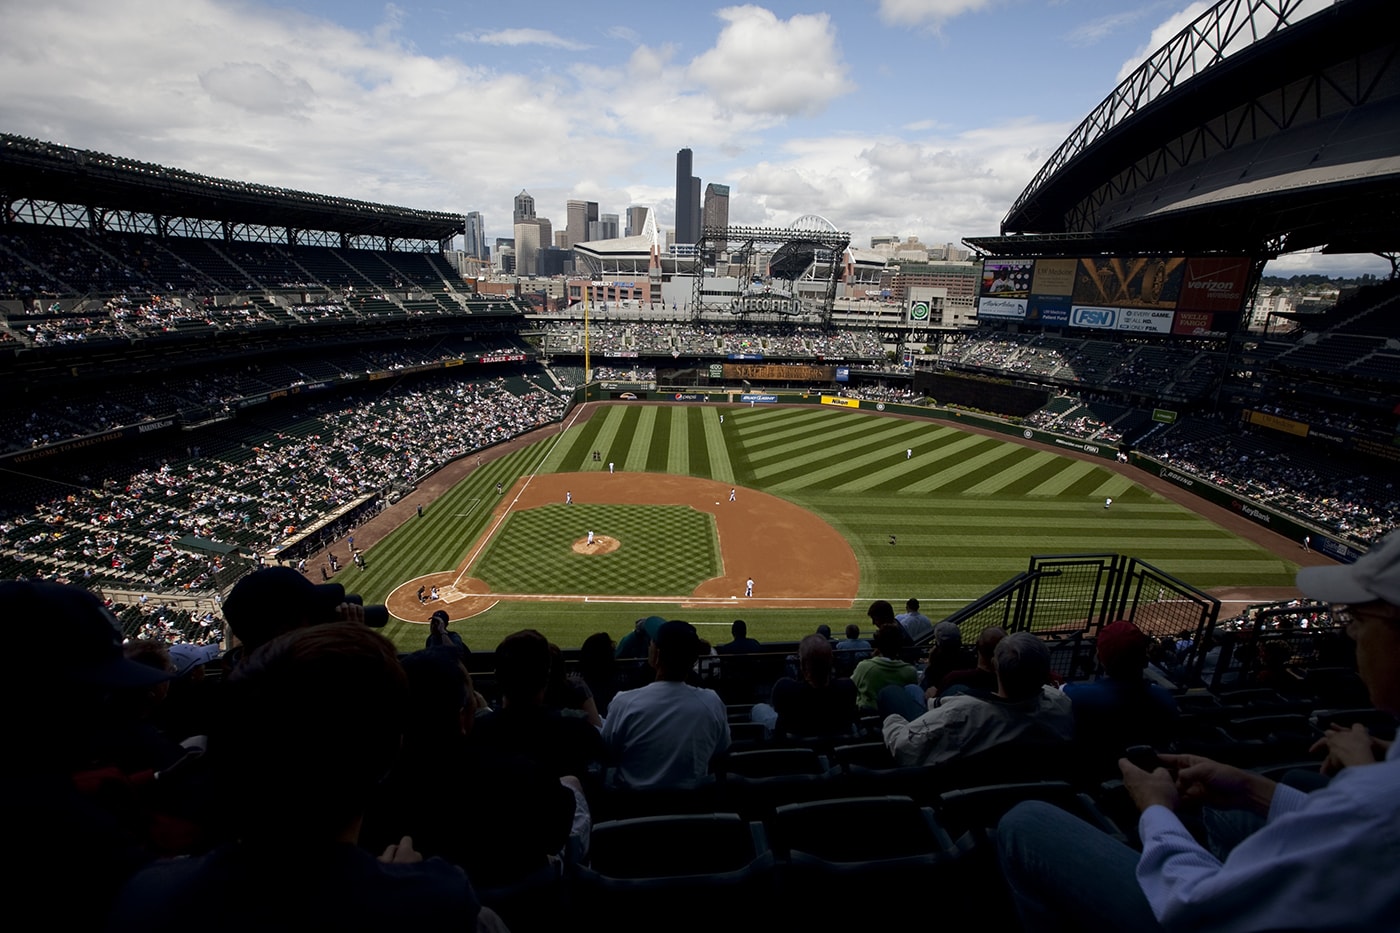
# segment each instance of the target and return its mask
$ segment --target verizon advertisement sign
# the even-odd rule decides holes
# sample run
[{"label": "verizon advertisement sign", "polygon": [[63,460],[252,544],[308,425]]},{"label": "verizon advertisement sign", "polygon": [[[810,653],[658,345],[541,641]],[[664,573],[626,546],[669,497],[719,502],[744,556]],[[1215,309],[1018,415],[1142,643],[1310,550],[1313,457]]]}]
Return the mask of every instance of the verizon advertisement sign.
[{"label": "verizon advertisement sign", "polygon": [[1203,311],[1238,312],[1243,306],[1250,267],[1250,261],[1243,257],[1226,258],[1191,258],[1187,260],[1186,270],[1177,307],[1178,311]]}]

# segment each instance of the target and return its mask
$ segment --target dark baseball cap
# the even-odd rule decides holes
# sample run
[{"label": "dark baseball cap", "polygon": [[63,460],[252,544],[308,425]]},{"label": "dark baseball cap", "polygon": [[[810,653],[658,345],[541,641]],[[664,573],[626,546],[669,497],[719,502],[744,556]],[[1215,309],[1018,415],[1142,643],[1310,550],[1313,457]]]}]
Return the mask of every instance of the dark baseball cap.
[{"label": "dark baseball cap", "polygon": [[23,620],[51,632],[58,649],[52,655],[55,675],[72,681],[106,687],[144,687],[170,680],[174,674],[124,658],[120,622],[94,593],[80,588],[44,581],[0,581],[0,616],[11,621]]},{"label": "dark baseball cap", "polygon": [[339,584],[315,584],[291,567],[275,566],[255,571],[240,579],[224,600],[223,612],[235,637],[250,648],[255,648],[283,633],[305,626],[334,622],[337,608],[346,601],[345,589]]}]

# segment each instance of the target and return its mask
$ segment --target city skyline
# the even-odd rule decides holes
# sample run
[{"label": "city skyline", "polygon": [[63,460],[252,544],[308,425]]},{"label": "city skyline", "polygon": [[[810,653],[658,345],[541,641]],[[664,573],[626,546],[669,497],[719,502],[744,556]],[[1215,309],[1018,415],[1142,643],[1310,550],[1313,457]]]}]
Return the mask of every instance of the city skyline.
[{"label": "city skyline", "polygon": [[[823,215],[860,245],[887,234],[939,244],[995,234],[1011,204],[1067,134],[1135,67],[1210,4],[1155,0],[1127,7],[1112,0],[874,0],[819,9],[790,2],[675,8],[630,0],[602,0],[583,6],[550,0],[529,14],[507,7],[464,10],[410,0],[53,0],[8,16],[0,37],[0,127],[9,132],[216,176],[400,206],[481,215],[485,242],[512,234],[511,198],[524,187],[538,200],[538,213],[564,228],[567,200],[592,202],[619,216],[635,205],[654,208],[660,226],[676,227],[675,153],[691,148],[697,177],[732,187],[731,223],[781,226],[808,212]],[[1306,255],[1270,263],[1269,274],[1389,272],[1380,257]]]}]

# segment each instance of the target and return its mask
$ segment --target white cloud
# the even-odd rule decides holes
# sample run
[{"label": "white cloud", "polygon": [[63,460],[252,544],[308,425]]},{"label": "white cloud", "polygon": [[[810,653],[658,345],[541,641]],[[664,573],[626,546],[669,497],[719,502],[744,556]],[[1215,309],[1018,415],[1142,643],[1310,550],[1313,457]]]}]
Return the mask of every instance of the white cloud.
[{"label": "white cloud", "polygon": [[580,51],[590,47],[586,44],[557,35],[545,30],[530,28],[514,28],[488,32],[472,33],[463,33],[458,37],[465,41],[496,46],[516,46],[537,45],[574,51]]},{"label": "white cloud", "polygon": [[879,0],[879,15],[881,20],[891,25],[928,26],[935,28],[949,20],[967,13],[977,12],[994,6],[998,0]]},{"label": "white cloud", "polygon": [[956,242],[965,236],[995,234],[1009,205],[1068,129],[1062,125],[1020,121],[997,127],[948,136],[931,135],[915,141],[893,137],[842,136],[791,140],[784,146],[789,158],[762,162],[731,180],[741,197],[731,201],[731,208],[741,200],[752,200],[763,209],[743,217],[748,222],[786,223],[805,213],[820,213],[853,235],[853,244],[864,245],[873,234],[919,235],[926,243]]},{"label": "white cloud", "polygon": [[1120,67],[1117,78],[1120,82],[1134,71],[1152,54],[1203,13],[1216,4],[1199,0],[1172,15],[1155,27],[1148,39],[1127,62]]},{"label": "white cloud", "polygon": [[[212,99],[228,103],[253,113],[268,114],[291,114],[304,112],[314,93],[306,79],[297,77],[283,78],[262,64],[246,62],[227,62],[198,74],[198,81]],[[290,71],[282,64],[278,69],[284,72]]]},{"label": "white cloud", "polygon": [[1141,19],[1148,11],[1144,9],[1135,9],[1101,17],[1081,23],[1071,30],[1067,40],[1071,46],[1080,48],[1093,45],[1120,31]]},{"label": "white cloud", "polygon": [[853,90],[837,44],[835,31],[828,14],[796,15],[785,21],[763,8],[750,5],[720,9],[716,15],[726,23],[713,48],[693,59],[688,74],[711,91],[722,105],[744,113],[778,115],[814,114],[821,112],[832,99]]}]

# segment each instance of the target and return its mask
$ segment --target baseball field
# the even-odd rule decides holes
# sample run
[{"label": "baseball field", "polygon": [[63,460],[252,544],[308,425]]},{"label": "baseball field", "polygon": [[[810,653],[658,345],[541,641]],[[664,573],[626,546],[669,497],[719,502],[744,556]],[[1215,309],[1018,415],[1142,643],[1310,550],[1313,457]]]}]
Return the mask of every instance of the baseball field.
[{"label": "baseball field", "polygon": [[[489,649],[509,632],[532,626],[567,648],[596,631],[621,637],[638,617],[655,614],[692,620],[713,643],[728,641],[728,623],[742,617],[759,640],[797,639],[824,622],[838,632],[849,622],[864,623],[869,600],[885,598],[899,609],[912,595],[935,620],[1024,570],[1031,554],[1114,552],[1139,557],[1201,588],[1290,586],[1296,565],[1133,482],[1105,465],[937,423],[824,408],[736,407],[632,404],[590,406],[574,411],[562,431],[479,464],[439,496],[406,504],[403,522],[365,550],[366,570],[348,567],[335,578],[370,602],[385,602],[395,617],[385,632],[406,650],[421,647],[431,612],[445,608],[469,646]],[[438,588],[439,600],[419,601],[418,588]]]}]

